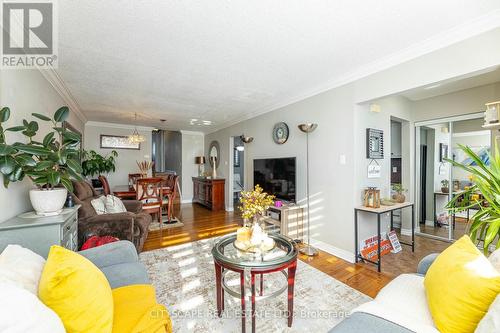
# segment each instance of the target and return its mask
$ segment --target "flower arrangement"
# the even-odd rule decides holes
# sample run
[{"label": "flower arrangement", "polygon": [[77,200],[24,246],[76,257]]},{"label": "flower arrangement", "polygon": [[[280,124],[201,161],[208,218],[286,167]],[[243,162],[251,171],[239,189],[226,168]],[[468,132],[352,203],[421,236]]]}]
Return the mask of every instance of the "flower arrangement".
[{"label": "flower arrangement", "polygon": [[270,206],[274,204],[275,196],[269,195],[258,185],[256,185],[253,191],[242,191],[241,193],[240,202],[241,204],[239,208],[242,213],[242,217],[245,219],[250,219],[256,216],[264,213]]},{"label": "flower arrangement", "polygon": [[154,166],[154,162],[148,161],[142,161],[140,162],[136,161],[137,164],[139,168],[140,172],[143,176],[143,177],[147,177],[147,176],[149,172],[153,167]]}]

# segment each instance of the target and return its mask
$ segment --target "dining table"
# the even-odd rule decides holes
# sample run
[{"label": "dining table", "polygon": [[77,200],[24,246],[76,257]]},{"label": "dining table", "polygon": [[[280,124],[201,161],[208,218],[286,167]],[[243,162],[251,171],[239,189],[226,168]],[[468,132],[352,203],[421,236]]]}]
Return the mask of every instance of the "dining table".
[{"label": "dining table", "polygon": [[[113,188],[113,195],[123,200],[124,199],[136,199],[136,189],[131,185],[118,185],[114,187]],[[171,188],[167,186],[163,186],[162,189],[163,195],[164,195],[168,194],[171,190]]]}]

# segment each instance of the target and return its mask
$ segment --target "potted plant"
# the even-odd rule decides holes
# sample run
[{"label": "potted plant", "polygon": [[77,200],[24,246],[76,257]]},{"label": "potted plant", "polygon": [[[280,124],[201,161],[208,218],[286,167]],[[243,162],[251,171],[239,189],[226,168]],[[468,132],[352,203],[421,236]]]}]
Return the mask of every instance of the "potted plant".
[{"label": "potted plant", "polygon": [[239,208],[242,213],[243,219],[247,221],[253,218],[253,224],[257,224],[259,221],[259,219],[262,215],[270,206],[274,204],[274,196],[268,194],[257,184],[253,191],[241,191],[240,202],[241,204]]},{"label": "potted plant", "polygon": [[[495,155],[488,154],[490,164],[489,166],[475,153],[468,146],[458,145],[470,159],[474,160],[475,166],[467,165],[448,159],[446,161],[457,167],[462,169],[471,174],[472,186],[455,196],[447,203],[446,207],[451,214],[467,210],[472,207],[479,207],[478,212],[473,215],[468,226],[468,232],[472,240],[478,243],[482,242],[484,253],[487,254],[491,243],[497,239],[496,248],[500,248],[500,206],[500,152],[497,145],[495,145]],[[477,194],[480,193],[483,199]]]},{"label": "potted plant", "polygon": [[[104,174],[108,174],[116,170],[115,164],[116,160],[115,159],[119,154],[114,150],[105,156],[103,156],[93,150],[89,151],[84,151],[83,153],[82,172],[84,176],[89,177],[98,176]],[[98,179],[92,179],[92,185],[97,188],[103,186]]]},{"label": "potted plant", "polygon": [[395,193],[394,195],[393,193],[392,199],[399,203],[401,203],[405,202],[406,197],[405,197],[404,193],[407,192],[407,189],[403,188],[402,184],[398,183],[394,183],[396,184],[392,184],[392,189]]},{"label": "potted plant", "polygon": [[441,182],[441,189],[442,193],[449,193],[449,180],[445,179],[444,178]]},{"label": "potted plant", "polygon": [[[4,129],[3,125],[10,119],[10,110],[7,106],[0,110],[0,172],[3,176],[3,182],[6,189],[10,183],[21,181],[26,177],[30,179],[36,187],[30,191],[29,196],[33,207],[38,215],[56,215],[60,213],[67,197],[67,192],[73,190],[71,179],[80,180],[82,170],[79,160],[79,150],[74,147],[81,141],[79,135],[64,128],[60,125],[69,117],[69,109],[65,107],[58,108],[52,119],[42,114],[32,113],[34,117],[45,122],[50,122],[53,130],[46,134],[41,141],[37,141],[36,137],[39,127],[37,121],[31,121],[23,120],[22,125],[11,127]],[[25,142],[16,142],[12,144],[6,144],[6,132],[21,132],[26,138]]]}]

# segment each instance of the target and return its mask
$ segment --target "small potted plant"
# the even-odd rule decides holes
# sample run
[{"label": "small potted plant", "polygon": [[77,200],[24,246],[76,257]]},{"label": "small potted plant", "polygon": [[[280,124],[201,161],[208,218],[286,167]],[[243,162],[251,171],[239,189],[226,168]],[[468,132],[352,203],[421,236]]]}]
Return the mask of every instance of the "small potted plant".
[{"label": "small potted plant", "polygon": [[253,219],[253,224],[257,224],[259,220],[262,215],[270,206],[274,204],[274,195],[269,195],[257,184],[253,191],[241,191],[240,202],[241,204],[239,208],[242,213],[243,219],[247,221]]},{"label": "small potted plant", "polygon": [[[82,170],[85,177],[91,177],[98,176],[104,174],[108,174],[116,170],[115,165],[116,160],[115,159],[119,154],[114,150],[105,156],[103,156],[93,150],[89,151],[84,151],[83,154]],[[97,188],[102,187],[102,185],[98,179],[91,179],[93,186]]]},{"label": "small potted plant", "polygon": [[449,180],[445,179],[444,178],[441,182],[441,189],[442,193],[449,193]]},{"label": "small potted plant", "polygon": [[392,189],[395,193],[393,194],[392,199],[396,201],[397,203],[401,203],[405,202],[406,198],[404,194],[406,191],[407,193],[407,189],[403,188],[402,184],[398,183],[396,183],[392,185]]},{"label": "small potted plant", "polygon": [[[63,128],[62,123],[69,117],[69,109],[65,107],[58,108],[52,119],[42,114],[32,113],[34,117],[45,122],[49,122],[53,131],[48,132],[40,142],[35,139],[40,126],[36,121],[23,120],[22,125],[11,127],[4,129],[3,125],[10,119],[10,110],[7,106],[0,110],[0,172],[3,176],[3,182],[6,189],[10,183],[21,181],[26,177],[32,181],[36,188],[30,190],[29,195],[32,205],[38,215],[48,216],[60,214],[66,200],[68,191],[73,192],[72,179],[81,180],[81,174],[82,170],[79,159],[80,152],[76,147],[80,142],[80,135]],[[6,132],[21,132],[26,138],[26,142],[16,142],[10,145],[6,141]]]}]

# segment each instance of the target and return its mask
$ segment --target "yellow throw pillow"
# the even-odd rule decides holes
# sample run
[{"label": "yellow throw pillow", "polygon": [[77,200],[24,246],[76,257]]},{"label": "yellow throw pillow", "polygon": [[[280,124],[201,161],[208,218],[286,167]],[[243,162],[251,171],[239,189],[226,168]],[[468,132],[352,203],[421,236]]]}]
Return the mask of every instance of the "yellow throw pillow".
[{"label": "yellow throw pillow", "polygon": [[495,269],[484,255],[477,249],[468,236],[463,236],[439,255],[429,269],[425,277],[424,282],[429,308],[435,324],[438,330],[443,333],[473,333],[479,322],[487,312],[489,307],[500,292],[500,273]]},{"label": "yellow throw pillow", "polygon": [[52,246],[42,273],[39,285],[39,298],[60,317],[68,333],[76,332],[83,333],[87,332],[98,333],[112,332],[113,320],[113,298],[110,286],[105,276],[96,266],[83,256],[59,246]]}]

